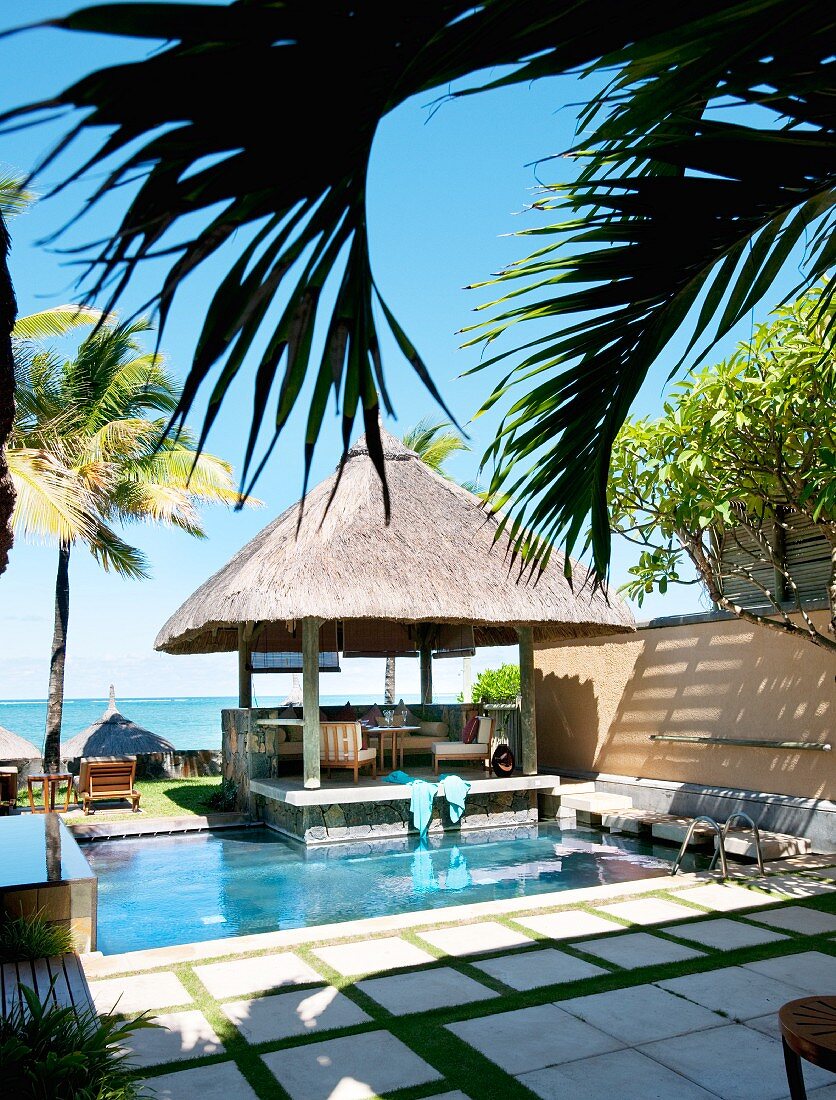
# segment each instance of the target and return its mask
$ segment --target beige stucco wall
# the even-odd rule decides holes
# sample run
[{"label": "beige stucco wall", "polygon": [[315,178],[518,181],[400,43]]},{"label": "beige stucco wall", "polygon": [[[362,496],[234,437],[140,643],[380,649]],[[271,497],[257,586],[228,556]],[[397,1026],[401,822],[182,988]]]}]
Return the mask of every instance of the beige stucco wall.
[{"label": "beige stucco wall", "polygon": [[[836,753],[649,741],[652,733],[668,733],[836,743],[836,658],[806,641],[786,638],[764,628],[733,620],[641,629],[636,634],[564,643],[540,643],[536,648],[536,698],[539,759],[542,766],[707,784],[809,797],[836,798]],[[824,628],[826,614],[813,615]]]}]

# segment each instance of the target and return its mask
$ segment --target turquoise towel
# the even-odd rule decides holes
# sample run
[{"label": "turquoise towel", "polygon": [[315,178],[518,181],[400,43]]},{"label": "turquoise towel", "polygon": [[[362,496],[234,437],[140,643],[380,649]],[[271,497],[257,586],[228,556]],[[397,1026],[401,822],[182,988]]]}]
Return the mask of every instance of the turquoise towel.
[{"label": "turquoise towel", "polygon": [[459,821],[464,811],[466,797],[470,789],[470,784],[457,775],[450,774],[441,775],[440,785],[443,793],[448,802],[451,821],[455,824]]},{"label": "turquoise towel", "polygon": [[453,847],[450,853],[449,866],[446,876],[444,889],[448,890],[457,891],[465,889],[471,885],[472,881],[465,857],[457,847]]},{"label": "turquoise towel", "polygon": [[421,837],[425,836],[428,830],[432,814],[433,802],[439,785],[415,778],[411,785],[411,795],[410,808],[413,822]]},{"label": "turquoise towel", "polygon": [[408,784],[413,782],[413,777],[402,771],[394,771],[384,777],[383,781],[386,782],[400,784]]}]

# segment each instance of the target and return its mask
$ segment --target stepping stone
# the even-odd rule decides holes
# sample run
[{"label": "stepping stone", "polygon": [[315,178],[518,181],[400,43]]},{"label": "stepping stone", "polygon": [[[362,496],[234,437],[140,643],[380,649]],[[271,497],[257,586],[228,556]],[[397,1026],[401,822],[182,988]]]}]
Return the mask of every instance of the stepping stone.
[{"label": "stepping stone", "polygon": [[745,1021],[759,1017],[770,1012],[777,1012],[784,1003],[804,995],[804,991],[798,987],[757,972],[745,966],[736,966],[664,980],[657,983],[660,987],[712,1010],[722,1012],[735,1019]]},{"label": "stepping stone", "polygon": [[331,986],[318,989],[300,990],[259,998],[229,1002],[221,1006],[221,1010],[238,1029],[247,1041],[253,1044],[278,1040],[297,1035],[308,1035],[313,1032],[348,1027],[367,1022],[371,1018],[352,1001]]},{"label": "stepping stone", "polygon": [[816,994],[828,990],[836,989],[836,957],[819,952],[805,952],[746,964],[743,968],[800,989],[803,994]]},{"label": "stepping stone", "polygon": [[[831,893],[836,891],[836,882],[815,879],[810,875],[800,875],[774,876],[757,880],[757,885],[764,889],[776,891],[795,899],[802,899]],[[783,897],[776,900],[785,900]]]},{"label": "stepping stone", "polygon": [[577,812],[600,815],[632,808],[632,801],[629,797],[603,792],[594,792],[571,794],[564,794],[561,789],[561,807],[571,809]]},{"label": "stepping stone", "polygon": [[295,1047],[263,1055],[262,1059],[292,1100],[361,1100],[424,1084],[440,1079],[441,1074],[388,1032],[375,1031]]},{"label": "stepping stone", "polygon": [[819,876],[826,878],[836,878],[836,866],[832,865],[817,867],[810,870],[805,870],[804,874],[809,874]]},{"label": "stepping stone", "polygon": [[127,1016],[149,1010],[192,1003],[192,998],[175,974],[165,971],[164,973],[143,974],[120,978],[106,979],[89,983],[96,1010],[99,1014],[114,1013]]},{"label": "stepping stone", "polygon": [[714,1012],[649,984],[560,1001],[559,1007],[630,1046],[634,1046],[698,1030],[716,1027],[726,1022]]},{"label": "stepping stone", "polygon": [[758,945],[788,938],[782,935],[726,918],[708,920],[667,927],[663,931],[689,941],[720,950],[730,950]]},{"label": "stepping stone", "polygon": [[523,1074],[517,1080],[544,1100],[614,1100],[679,1100],[716,1100],[715,1096],[637,1051],[623,1050],[570,1062]]},{"label": "stepping stone", "polygon": [[320,958],[329,966],[343,976],[354,976],[422,965],[435,962],[435,957],[399,937],[383,937],[378,939],[335,945],[314,950],[313,954]]},{"label": "stepping stone", "polygon": [[456,1091],[454,1092],[447,1092],[443,1094],[435,1094],[428,1100],[470,1100],[462,1091]]},{"label": "stepping stone", "polygon": [[621,1048],[624,1044],[553,1005],[542,1005],[446,1025],[449,1031],[509,1073],[517,1074],[574,1059],[584,1058]]},{"label": "stepping stone", "polygon": [[676,897],[711,910],[720,911],[730,911],[752,907],[773,904],[775,899],[740,886],[717,883],[691,888],[676,892]]},{"label": "stepping stone", "polygon": [[[706,1031],[700,1031],[642,1046],[640,1051],[725,1100],[783,1100],[788,1091],[781,1044],[747,1027],[731,1024]],[[827,1072],[805,1063],[804,1072],[809,1088],[829,1083],[833,1079]]]},{"label": "stepping stone", "polygon": [[769,1014],[746,1021],[745,1026],[749,1027],[780,1042],[781,1040],[781,1034],[779,1018],[777,1013],[769,1013]]},{"label": "stepping stone", "polygon": [[640,925],[660,924],[672,920],[693,918],[695,914],[694,910],[671,901],[655,898],[642,898],[615,904],[598,907],[601,912]]},{"label": "stepping stone", "polygon": [[240,1100],[258,1100],[257,1095],[232,1061],[179,1071],[151,1078],[143,1083],[155,1100]]},{"label": "stepping stone", "polygon": [[133,1033],[129,1040],[119,1045],[128,1052],[128,1059],[131,1065],[140,1068],[221,1053],[225,1053],[222,1043],[202,1012],[194,1010],[175,1013],[155,1015],[152,1022],[159,1026],[139,1030]]},{"label": "stepping stone", "polygon": [[[651,833],[654,838],[674,843],[680,847],[683,843],[693,822],[693,818],[667,816],[651,826]],[[694,829],[689,842],[689,848],[713,845],[716,830],[704,823],[699,823]]]},{"label": "stepping stone", "polygon": [[653,825],[667,819],[670,815],[647,810],[631,809],[610,813],[602,814],[602,826],[613,833],[621,833],[636,836],[650,836]]},{"label": "stepping stone", "polygon": [[801,906],[788,906],[750,915],[747,919],[756,921],[761,924],[784,929],[798,933],[811,935],[832,933],[836,931],[836,915]]},{"label": "stepping stone", "polygon": [[[759,831],[761,853],[764,860],[775,860],[811,853],[812,844],[808,838],[779,833]],[[728,855],[756,860],[756,850],[752,832],[732,830],[728,833],[724,843],[725,849]]]},{"label": "stepping stone", "polygon": [[420,937],[438,949],[452,956],[463,956],[507,949],[513,947],[531,945],[533,941],[523,933],[512,930],[497,922],[486,921],[473,924],[442,928],[432,931],[419,932]]},{"label": "stepping stone", "polygon": [[605,969],[552,948],[499,957],[472,964],[476,968],[517,991],[581,980],[607,973]]},{"label": "stepping stone", "polygon": [[288,985],[297,985],[323,982],[322,977],[306,963],[291,952],[284,952],[274,955],[261,956],[193,967],[196,975],[214,998],[220,1000]]},{"label": "stepping stone", "polygon": [[615,937],[570,945],[588,954],[597,956],[617,966],[629,969],[703,957],[703,952],[677,944],[643,932],[625,934]]},{"label": "stepping stone", "polygon": [[484,1000],[498,995],[491,989],[449,967],[440,967],[417,972],[367,979],[356,983],[356,987],[394,1015],[398,1016]]},{"label": "stepping stone", "polygon": [[557,940],[622,930],[621,926],[596,915],[580,910],[570,910],[561,912],[529,917],[514,917],[514,922],[537,933]]}]

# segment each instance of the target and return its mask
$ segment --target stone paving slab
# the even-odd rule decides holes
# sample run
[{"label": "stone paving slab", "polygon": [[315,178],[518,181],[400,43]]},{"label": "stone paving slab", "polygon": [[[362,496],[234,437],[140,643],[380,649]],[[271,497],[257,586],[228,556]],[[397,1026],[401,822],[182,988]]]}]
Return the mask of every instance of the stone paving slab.
[{"label": "stone paving slab", "polygon": [[805,952],[796,954],[744,964],[745,969],[798,988],[805,994],[813,994],[826,992],[836,989],[836,957],[819,952]]},{"label": "stone paving slab", "polygon": [[799,933],[811,935],[836,932],[836,915],[802,906],[795,906],[791,905],[750,915],[747,919],[757,921],[758,923]]},{"label": "stone paving slab", "polygon": [[462,1091],[454,1091],[452,1092],[447,1092],[443,1094],[435,1094],[428,1100],[471,1100]]},{"label": "stone paving slab", "polygon": [[640,967],[687,960],[704,956],[703,952],[665,940],[644,932],[629,932],[619,936],[570,945],[588,954],[596,956],[625,969],[632,969]]},{"label": "stone paving slab", "polygon": [[777,1012],[773,1012],[760,1017],[745,1021],[745,1026],[751,1028],[780,1042],[781,1040],[781,1034],[779,1018]]},{"label": "stone paving slab", "polygon": [[352,1001],[332,987],[318,989],[300,990],[253,999],[228,1002],[220,1006],[221,1010],[238,1029],[247,1041],[254,1044],[284,1039],[296,1035],[308,1035],[314,1032],[349,1027],[369,1021],[370,1017]]},{"label": "stone paving slab", "polygon": [[388,1032],[375,1031],[291,1048],[263,1055],[264,1062],[293,1100],[360,1100],[431,1082],[442,1077],[436,1070]]},{"label": "stone paving slab", "polygon": [[213,997],[219,1000],[227,999],[287,985],[298,985],[324,981],[322,977],[310,966],[290,951],[272,955],[268,955],[198,966],[193,967],[194,972]]},{"label": "stone paving slab", "polygon": [[[725,1100],[782,1100],[788,1090],[781,1044],[747,1027],[734,1023],[711,1030],[702,1031],[642,1046],[639,1050]],[[805,1077],[811,1087],[827,1084],[832,1079],[827,1072],[811,1066],[805,1065]]]},{"label": "stone paving slab", "polygon": [[706,885],[678,891],[676,896],[710,910],[721,911],[730,911],[757,906],[774,904],[776,899],[741,886],[730,884],[713,883]]},{"label": "stone paving slab", "polygon": [[499,957],[472,964],[473,966],[515,990],[526,990],[556,984],[581,980],[607,973],[606,969],[552,948]]},{"label": "stone paving slab", "polygon": [[314,950],[314,954],[343,976],[353,976],[421,965],[436,961],[431,954],[398,937],[384,937],[377,939],[335,945]]},{"label": "stone paving slab", "polygon": [[[771,876],[767,879],[757,880],[759,885],[773,891],[778,891],[782,895],[787,895],[791,898],[800,900],[806,898],[818,896],[836,891],[836,882],[819,880],[810,875],[803,876]],[[785,900],[782,896],[776,900]]]},{"label": "stone paving slab", "polygon": [[598,907],[600,912],[638,925],[652,925],[664,923],[668,921],[691,918],[695,917],[695,910],[668,900],[656,898],[644,898]]},{"label": "stone paving slab", "polygon": [[168,972],[145,975],[136,975],[91,982],[89,986],[97,1012],[101,1014],[114,1012],[124,1015],[140,1013],[144,1011],[192,1003],[192,998],[175,974]]},{"label": "stone paving slab", "polygon": [[127,1051],[131,1065],[141,1068],[165,1063],[223,1053],[224,1048],[219,1038],[201,1011],[189,1010],[183,1012],[154,1015],[153,1022],[159,1026],[137,1030],[121,1047]]},{"label": "stone paving slab", "polygon": [[556,939],[566,939],[621,930],[621,925],[582,910],[569,910],[561,912],[528,917],[513,917],[514,922],[537,933]]},{"label": "stone paving slab", "polygon": [[155,1077],[143,1083],[155,1100],[234,1100],[258,1100],[257,1095],[232,1061],[179,1071]]},{"label": "stone paving slab", "polygon": [[543,1100],[671,1100],[716,1100],[716,1096],[648,1057],[634,1050],[621,1050],[519,1075],[519,1081]]},{"label": "stone paving slab", "polygon": [[393,975],[359,981],[356,987],[390,1012],[397,1016],[483,1000],[498,996],[491,989],[449,967],[442,967],[405,974]]},{"label": "stone paving slab", "polygon": [[683,1034],[693,1031],[717,1027],[726,1021],[714,1012],[653,985],[649,984],[616,990],[560,1001],[559,1007],[628,1045],[634,1046]]},{"label": "stone paving slab", "polygon": [[777,1012],[783,1004],[804,994],[803,990],[746,967],[737,966],[664,980],[657,983],[660,987],[712,1010],[726,1013],[735,1019],[744,1021],[762,1016],[768,1012]]},{"label": "stone paving slab", "polygon": [[543,1005],[496,1014],[492,1016],[445,1025],[447,1029],[509,1073],[518,1074],[571,1060],[589,1057],[622,1048],[624,1044],[554,1005]]},{"label": "stone paving slab", "polygon": [[699,944],[720,950],[733,950],[787,939],[785,935],[726,918],[718,918],[662,928],[662,931]]},{"label": "stone paving slab", "polygon": [[532,944],[532,940],[524,934],[513,930],[497,922],[486,921],[467,925],[448,927],[418,933],[422,939],[451,956],[461,956],[484,953]]}]

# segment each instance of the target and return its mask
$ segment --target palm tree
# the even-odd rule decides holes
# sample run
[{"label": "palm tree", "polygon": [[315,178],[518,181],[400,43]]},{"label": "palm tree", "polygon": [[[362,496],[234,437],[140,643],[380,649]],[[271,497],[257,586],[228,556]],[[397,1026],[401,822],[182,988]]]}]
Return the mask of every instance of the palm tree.
[{"label": "palm tree", "polygon": [[[403,444],[411,450],[415,451],[424,463],[442,477],[452,480],[449,474],[444,468],[445,463],[454,453],[470,451],[470,447],[450,421],[434,421],[429,417],[425,417],[414,426],[407,429],[402,438]],[[394,656],[386,656],[384,699],[386,703],[393,704],[395,700],[396,688],[396,660]]]},{"label": "palm tree", "polygon": [[[817,281],[834,261],[836,177],[832,6],[817,0],[585,0],[438,0],[384,6],[350,0],[252,0],[227,4],[104,4],[49,21],[52,27],[167,42],[139,62],[113,66],[86,77],[46,102],[27,105],[5,116],[13,126],[31,111],[52,119],[75,107],[79,120],[66,139],[103,134],[96,151],[56,191],[92,168],[103,174],[91,201],[118,194],[118,183],[131,183],[121,225],[102,246],[91,246],[90,296],[106,291],[110,310],[143,258],[171,261],[156,297],[163,324],[182,281],[223,247],[238,249],[210,304],[176,414],[181,423],[215,364],[224,364],[208,405],[210,425],[251,348],[259,347],[244,479],[255,465],[255,444],[275,378],[282,385],[273,443],[303,392],[311,392],[304,456],[307,476],[332,386],[342,405],[344,447],[360,408],[388,503],[378,429],[378,392],[386,407],[378,327],[388,328],[402,352],[441,403],[422,358],[395,317],[373,275],[367,234],[366,181],[375,133],[382,118],[412,97],[461,95],[581,70],[595,73],[594,92],[580,111],[575,180],[548,189],[534,208],[545,214],[534,255],[500,273],[495,315],[473,337],[488,344],[526,321],[516,346],[487,362],[508,359],[506,377],[486,403],[505,410],[500,429],[484,460],[493,466],[490,489],[520,550],[541,563],[559,537],[570,551],[591,518],[592,553],[599,573],[609,565],[607,478],[612,441],[652,363],[672,345],[693,362],[773,289],[781,271],[799,269],[802,288]],[[325,331],[324,350],[313,353],[315,324]],[[314,73],[318,95],[299,95]],[[190,226],[179,247],[170,229]],[[319,317],[321,303],[334,300],[330,318]],[[321,294],[328,279],[339,288],[335,297]],[[283,302],[278,322],[270,305]]]},{"label": "palm tree", "polygon": [[[105,569],[127,577],[145,578],[149,569],[143,554],[120,537],[114,528],[138,521],[175,525],[195,537],[203,537],[196,505],[200,502],[235,503],[238,499],[229,465],[212,455],[198,454],[188,434],[170,437],[164,431],[179,392],[157,356],[144,351],[137,338],[150,328],[146,321],[120,324],[70,305],[19,320],[15,327],[17,411],[7,456],[17,495],[13,517],[14,531],[58,544],[58,564],[44,754],[46,768],[59,761],[69,606],[69,567],[72,545],[82,542]],[[38,347],[37,337],[60,335],[78,324],[98,322],[70,360]]]}]

